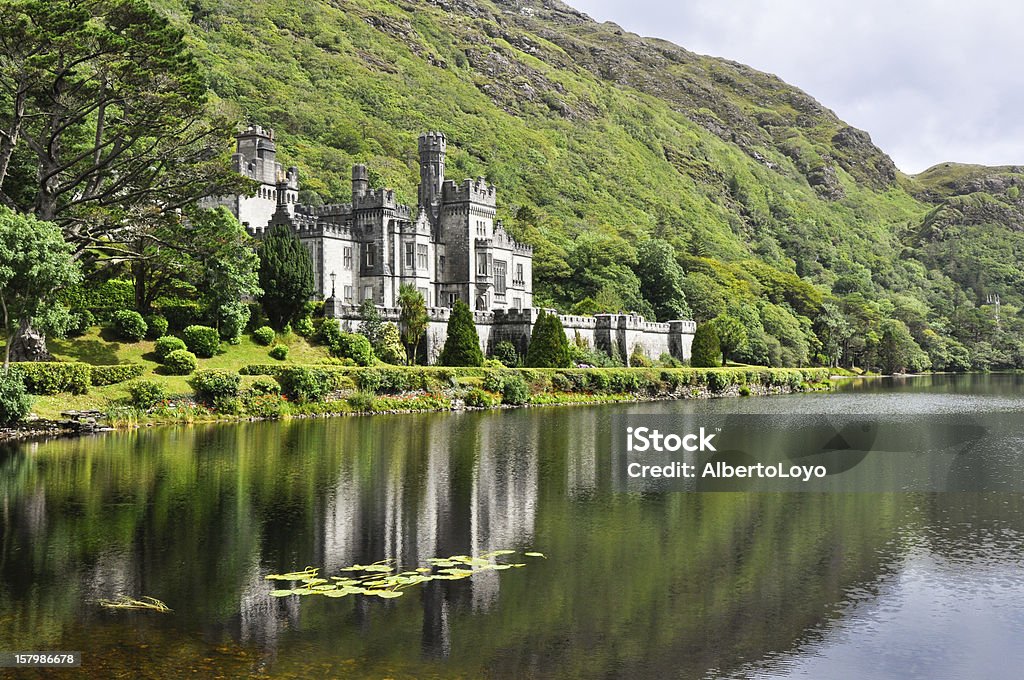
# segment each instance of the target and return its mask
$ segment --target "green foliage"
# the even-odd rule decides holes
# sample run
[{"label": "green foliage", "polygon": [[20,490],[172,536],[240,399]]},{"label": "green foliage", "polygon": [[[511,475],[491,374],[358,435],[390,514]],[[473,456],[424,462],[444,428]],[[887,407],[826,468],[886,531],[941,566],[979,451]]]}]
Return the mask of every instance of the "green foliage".
[{"label": "green foliage", "polygon": [[154,308],[168,320],[169,329],[175,331],[181,331],[199,321],[202,315],[199,303],[191,300],[172,299],[160,299],[154,304]]},{"label": "green foliage", "polygon": [[529,388],[525,380],[518,374],[514,374],[502,380],[502,403],[512,405],[522,405],[528,403],[530,396]]},{"label": "green foliage", "polygon": [[[365,336],[355,333],[339,332],[334,338],[330,345],[331,355],[341,358],[347,358],[353,360],[358,366],[371,366],[375,360],[374,353],[369,341]],[[332,325],[325,322],[325,326]],[[334,326],[338,325],[335,321]]]},{"label": "green foliage", "polygon": [[299,367],[290,367],[280,371],[276,377],[281,386],[282,393],[289,399],[301,404],[322,401],[335,387],[337,378],[335,374],[328,370],[298,366]]},{"label": "green foliage", "polygon": [[481,366],[484,359],[475,325],[473,314],[466,303],[461,300],[457,300],[452,310],[448,325],[447,337],[438,361],[441,366]]},{"label": "green foliage", "polygon": [[252,332],[252,338],[258,345],[268,346],[272,343],[275,337],[275,330],[269,326],[263,326],[258,328]]},{"label": "green foliage", "polygon": [[405,364],[407,359],[405,349],[402,344],[398,327],[392,323],[385,323],[382,327],[377,343],[373,348],[375,354],[381,361],[391,364]]},{"label": "green foliage", "polygon": [[535,323],[525,361],[525,366],[539,368],[555,368],[570,367],[571,359],[568,340],[558,315],[541,310]]},{"label": "green foliage", "polygon": [[742,323],[734,317],[729,315],[720,315],[711,322],[718,340],[720,349],[722,353],[722,365],[724,366],[731,356],[747,344],[747,332]]},{"label": "green foliage", "polygon": [[304,316],[295,323],[294,328],[295,332],[300,336],[308,338],[313,336],[315,332],[315,327],[312,319],[308,316]]},{"label": "green foliage", "polygon": [[20,375],[12,371],[0,372],[0,426],[7,427],[20,423],[30,414],[32,402],[26,391],[25,385]]},{"label": "green foliage", "polygon": [[188,382],[194,391],[197,399],[202,403],[217,410],[231,412],[235,410],[240,390],[240,376],[234,372],[219,370],[202,370],[195,373]]},{"label": "green foliage", "polygon": [[638,250],[638,257],[635,272],[639,278],[644,296],[651,304],[658,320],[690,319],[691,313],[685,297],[684,284],[685,275],[676,258],[675,251],[669,243],[660,239],[650,239],[642,244]]},{"label": "green foliage", "polygon": [[694,367],[706,368],[720,366],[722,362],[722,352],[720,342],[714,324],[709,322],[698,324],[692,344],[690,365]]},{"label": "green foliage", "polygon": [[155,342],[154,350],[158,358],[162,363],[170,353],[177,350],[187,350],[187,345],[183,340],[174,336],[163,336]]},{"label": "green foliage", "polygon": [[105,366],[95,365],[90,367],[90,379],[91,385],[98,387],[120,383],[140,377],[145,371],[145,365],[141,364],[119,364]]},{"label": "green foliage", "polygon": [[141,314],[133,310],[120,310],[115,312],[112,318],[112,327],[117,337],[121,340],[128,342],[137,342],[145,338],[148,327]]},{"label": "green foliage", "polygon": [[146,335],[147,339],[155,340],[166,335],[169,327],[169,321],[164,317],[157,314],[152,314],[145,317],[145,322],[147,327],[147,331]]},{"label": "green foliage", "polygon": [[189,350],[199,357],[206,358],[212,358],[216,353],[220,346],[220,336],[217,330],[207,326],[193,325],[185,328],[183,332],[183,338]]},{"label": "green foliage", "polygon": [[427,312],[426,303],[421,293],[412,284],[401,284],[399,296],[401,341],[405,344],[407,361],[410,365],[415,365],[416,361],[417,348],[421,339],[429,326],[429,317]]},{"label": "green foliage", "polygon": [[499,342],[494,346],[493,353],[493,357],[499,361],[506,367],[514,368],[519,366],[520,362],[520,358],[517,350],[515,346],[511,341],[504,340]]},{"label": "green foliage", "polygon": [[635,344],[629,359],[629,366],[634,367],[649,368],[654,364],[646,354],[644,348],[639,344]]},{"label": "green foliage", "polygon": [[467,407],[476,408],[490,408],[495,406],[499,403],[499,399],[489,392],[478,388],[472,388],[464,395],[464,401]]},{"label": "green foliage", "polygon": [[881,337],[879,352],[882,370],[886,373],[901,373],[908,370],[921,371],[931,365],[927,355],[914,340],[905,324],[898,320],[888,319],[883,322],[881,328]]},{"label": "green foliage", "polygon": [[75,309],[70,312],[72,318],[67,331],[68,337],[78,337],[85,334],[96,323],[96,319],[93,313],[89,309],[82,308]]},{"label": "green foliage", "polygon": [[[119,279],[81,282],[61,289],[57,295],[58,301],[77,312],[79,310],[88,310],[94,314],[97,319],[105,321],[110,319],[114,312],[123,309],[132,309],[135,304],[135,288],[131,281]],[[94,321],[88,325],[93,325]]]},{"label": "green foliage", "polygon": [[82,394],[87,393],[91,384],[91,369],[89,365],[77,362],[24,362],[10,364],[10,370],[21,377],[28,392],[32,394],[43,395],[52,395],[61,393]]},{"label": "green foliage", "polygon": [[315,294],[312,259],[306,249],[287,225],[277,225],[264,237],[259,250],[259,286],[264,291],[260,301],[273,327],[279,330],[301,317],[304,303]]},{"label": "green foliage", "polygon": [[280,385],[277,381],[271,378],[261,376],[256,378],[250,385],[249,389],[253,394],[262,396],[271,395],[279,395],[281,390]]},{"label": "green foliage", "polygon": [[283,361],[287,358],[289,350],[288,345],[278,344],[273,347],[269,352],[269,356],[274,359]]},{"label": "green foliage", "polygon": [[146,380],[140,380],[132,383],[129,387],[129,391],[131,403],[135,408],[146,411],[153,408],[162,402],[167,398],[166,392],[162,384],[154,381]]},{"label": "green foliage", "polygon": [[361,392],[357,392],[348,397],[347,402],[354,412],[369,412],[374,410],[376,400],[376,396],[371,393]]},{"label": "green foliage", "polygon": [[47,301],[62,287],[76,283],[80,279],[79,265],[70,256],[71,248],[65,241],[57,225],[39,220],[32,216],[17,213],[4,206],[0,206],[0,300],[2,313],[0,317],[7,340],[7,352],[5,368],[8,362],[11,344],[16,335],[19,324],[29,323],[42,312]]},{"label": "green foliage", "polygon": [[173,375],[187,375],[193,372],[196,368],[198,364],[196,355],[189,351],[182,349],[172,351],[163,358],[163,367],[166,373]]}]

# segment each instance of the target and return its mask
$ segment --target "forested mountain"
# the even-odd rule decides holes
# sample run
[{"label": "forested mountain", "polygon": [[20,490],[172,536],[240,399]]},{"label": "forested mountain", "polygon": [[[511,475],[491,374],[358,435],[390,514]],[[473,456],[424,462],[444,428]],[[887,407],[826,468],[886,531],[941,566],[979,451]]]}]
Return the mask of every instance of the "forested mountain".
[{"label": "forested mountain", "polygon": [[726,314],[742,321],[748,339],[738,356],[754,363],[841,363],[884,368],[986,368],[1024,364],[1024,344],[1018,342],[1024,266],[1024,204],[1021,169],[942,164],[916,177],[904,176],[864,132],[851,127],[806,93],[742,64],[696,54],[664,41],[640,37],[610,23],[599,23],[556,0],[308,0],[300,4],[281,0],[158,0],[157,6],[182,28],[208,70],[218,107],[239,120],[274,127],[281,156],[300,167],[306,202],[347,200],[350,164],[367,162],[373,183],[393,186],[406,201],[415,201],[417,134],[438,129],[449,135],[449,174],[458,178],[485,175],[499,186],[499,214],[513,234],[536,247],[535,280],[539,301],[566,310],[632,309],[662,317],[688,313],[701,322]]}]

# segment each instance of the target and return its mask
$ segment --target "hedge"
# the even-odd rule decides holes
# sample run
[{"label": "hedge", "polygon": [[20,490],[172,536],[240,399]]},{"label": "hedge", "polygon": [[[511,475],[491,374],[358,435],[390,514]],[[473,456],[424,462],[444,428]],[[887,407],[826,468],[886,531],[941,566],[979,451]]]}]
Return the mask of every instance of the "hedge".
[{"label": "hedge", "polygon": [[87,364],[76,362],[20,362],[11,365],[11,369],[20,375],[29,393],[39,395],[51,395],[68,392],[75,394],[83,394],[87,393],[91,384],[91,367]]},{"label": "hedge", "polygon": [[91,384],[94,386],[103,386],[121,383],[140,377],[145,372],[145,366],[141,364],[118,364],[120,365],[98,366],[91,366]]}]

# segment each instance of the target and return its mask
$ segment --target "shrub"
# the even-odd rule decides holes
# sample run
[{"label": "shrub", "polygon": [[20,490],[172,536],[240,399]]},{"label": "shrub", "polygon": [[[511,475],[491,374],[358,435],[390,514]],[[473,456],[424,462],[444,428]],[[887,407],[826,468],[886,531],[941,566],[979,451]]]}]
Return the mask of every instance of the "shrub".
[{"label": "shrub", "polygon": [[335,343],[330,346],[331,352],[334,356],[351,359],[361,366],[368,366],[373,364],[375,358],[373,350],[367,338],[360,334],[340,332]]},{"label": "shrub", "polygon": [[179,331],[197,322],[201,316],[201,309],[198,302],[187,300],[173,299],[171,300],[160,300],[154,306],[163,317],[167,319],[169,325],[169,329]]},{"label": "shrub", "polygon": [[331,318],[325,318],[320,323],[316,336],[317,341],[326,346],[333,347],[339,340],[342,333],[339,320]]},{"label": "shrub", "polygon": [[203,370],[195,373],[188,382],[195,392],[197,400],[218,410],[225,411],[234,411],[239,393],[240,377],[237,373],[220,370]]},{"label": "shrub", "polygon": [[142,380],[134,382],[130,385],[129,390],[132,405],[141,410],[147,410],[152,408],[166,399],[166,394],[163,386],[157,382],[146,380]]},{"label": "shrub", "polygon": [[274,359],[279,360],[284,360],[288,357],[289,348],[287,345],[279,344],[273,347],[269,352],[269,356]]},{"label": "shrub", "polygon": [[269,346],[275,337],[275,331],[269,326],[263,326],[253,331],[252,334],[253,339],[258,345]]},{"label": "shrub", "polygon": [[458,299],[455,304],[448,323],[447,337],[438,361],[442,366],[482,366],[484,357],[482,353],[473,315],[466,303]]},{"label": "shrub", "polygon": [[523,378],[517,374],[511,374],[504,378],[502,388],[502,402],[506,404],[515,405],[520,405],[525,404],[529,401],[530,395],[528,386]]},{"label": "shrub", "polygon": [[565,368],[571,366],[571,360],[569,344],[559,317],[554,314],[547,314],[543,309],[539,315],[533,329],[525,363],[528,367],[547,368]]},{"label": "shrub", "polygon": [[221,338],[232,344],[238,344],[242,333],[248,323],[250,316],[250,310],[247,304],[240,301],[233,301],[221,305],[217,311],[217,324]]},{"label": "shrub", "polygon": [[304,316],[296,322],[294,328],[296,333],[301,336],[307,338],[313,336],[315,329],[312,319],[308,316]]},{"label": "shrub", "polygon": [[250,386],[250,390],[253,394],[262,396],[271,395],[279,395],[281,391],[280,385],[274,379],[264,376],[260,376],[255,379]]},{"label": "shrub", "polygon": [[488,408],[497,405],[497,400],[494,395],[479,388],[471,388],[464,397],[465,406],[477,408]]},{"label": "shrub", "polygon": [[322,369],[314,369],[306,367],[291,367],[281,371],[278,375],[277,379],[285,396],[291,400],[301,403],[320,401],[334,389],[335,377],[330,371]]},{"label": "shrub", "polygon": [[151,314],[144,318],[148,328],[146,336],[148,339],[155,340],[166,335],[169,327],[168,320],[163,316],[156,314]]},{"label": "shrub", "polygon": [[386,322],[381,325],[376,342],[372,345],[376,356],[383,362],[391,364],[406,364],[406,353],[401,341],[400,333],[398,328],[395,324]]},{"label": "shrub", "polygon": [[358,392],[348,397],[347,402],[352,409],[359,412],[368,412],[373,410],[376,401],[376,397],[373,393]]},{"label": "shrub", "polygon": [[183,349],[179,349],[170,352],[163,360],[163,365],[166,372],[171,375],[187,375],[193,372],[197,366],[197,360],[196,355],[189,351]]},{"label": "shrub", "polygon": [[95,325],[96,321],[95,317],[89,309],[82,308],[71,310],[70,315],[70,322],[67,333],[69,337],[78,337],[85,334],[91,326]]},{"label": "shrub", "polygon": [[493,351],[493,358],[501,362],[504,366],[512,368],[519,366],[520,358],[517,350],[515,346],[511,341],[503,340],[496,344]]},{"label": "shrub", "polygon": [[155,346],[155,353],[161,362],[172,352],[178,350],[183,350],[187,349],[185,342],[179,338],[174,336],[164,336],[157,339]]},{"label": "shrub", "polygon": [[219,348],[220,344],[220,339],[218,331],[211,327],[199,325],[191,325],[184,329],[183,336],[185,342],[189,350],[199,357],[210,358],[214,356]]},{"label": "shrub", "polygon": [[78,362],[22,362],[11,365],[11,373],[20,376],[26,389],[30,394],[45,395],[50,395],[68,392],[75,394],[86,394],[91,384],[91,366]]},{"label": "shrub", "polygon": [[708,323],[699,324],[692,343],[691,367],[716,367],[721,365],[722,359],[722,352],[717,334],[713,324]]},{"label": "shrub", "polygon": [[121,365],[97,366],[92,366],[90,371],[91,383],[94,386],[103,386],[115,384],[127,381],[141,376],[145,370],[145,366],[141,364],[119,364]]},{"label": "shrub", "polygon": [[120,310],[114,313],[112,320],[112,326],[117,337],[121,340],[128,342],[137,342],[143,339],[147,333],[148,327],[141,314],[133,310]]},{"label": "shrub", "polygon": [[32,403],[27,393],[22,377],[13,371],[0,374],[0,426],[8,426],[22,422],[30,412]]},{"label": "shrub", "polygon": [[631,367],[646,368],[651,367],[652,363],[645,353],[644,348],[639,344],[635,344],[630,357],[629,363]]}]

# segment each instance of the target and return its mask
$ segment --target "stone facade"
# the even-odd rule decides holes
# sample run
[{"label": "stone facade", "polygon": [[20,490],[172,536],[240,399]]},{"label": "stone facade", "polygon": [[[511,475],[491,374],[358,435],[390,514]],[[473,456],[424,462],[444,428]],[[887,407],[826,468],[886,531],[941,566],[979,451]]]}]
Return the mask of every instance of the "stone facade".
[{"label": "stone facade", "polygon": [[496,188],[481,178],[465,180],[460,184],[445,178],[446,136],[436,131],[419,137],[420,184],[416,209],[398,202],[392,189],[370,188],[365,164],[352,167],[352,203],[312,206],[298,203],[299,184],[297,168],[285,168],[277,162],[273,131],[253,125],[238,136],[233,165],[238,172],[260,183],[254,196],[231,196],[208,200],[206,206],[223,205],[233,212],[255,238],[262,237],[270,227],[279,224],[289,225],[308,249],[313,260],[317,290],[324,299],[334,297],[339,305],[357,306],[368,298],[381,307],[395,307],[401,284],[412,284],[423,294],[429,308],[450,308],[458,298],[479,312],[532,308],[532,248],[514,241],[496,219]]}]

